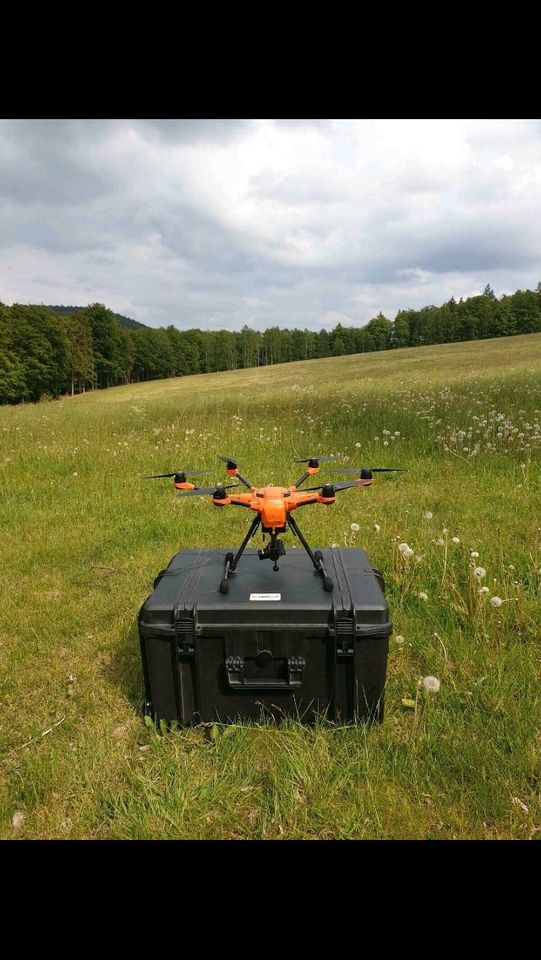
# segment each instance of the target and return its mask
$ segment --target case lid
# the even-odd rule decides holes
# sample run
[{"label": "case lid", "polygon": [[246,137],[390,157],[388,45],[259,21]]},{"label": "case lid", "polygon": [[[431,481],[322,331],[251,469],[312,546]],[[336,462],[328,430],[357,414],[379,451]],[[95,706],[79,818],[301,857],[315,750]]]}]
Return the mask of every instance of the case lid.
[{"label": "case lid", "polygon": [[366,553],[360,548],[322,550],[327,573],[334,580],[334,590],[329,593],[324,590],[321,576],[316,573],[304,549],[288,547],[286,556],[279,559],[279,572],[273,572],[271,560],[259,560],[257,549],[246,549],[230,582],[229,593],[219,593],[219,585],[224,569],[227,550],[189,549],[176,554],[141,611],[141,628],[152,631],[168,633],[180,623],[193,625],[193,633],[222,632],[231,628],[269,630],[308,628],[314,633],[355,629],[358,634],[389,635],[391,628],[386,600]]}]

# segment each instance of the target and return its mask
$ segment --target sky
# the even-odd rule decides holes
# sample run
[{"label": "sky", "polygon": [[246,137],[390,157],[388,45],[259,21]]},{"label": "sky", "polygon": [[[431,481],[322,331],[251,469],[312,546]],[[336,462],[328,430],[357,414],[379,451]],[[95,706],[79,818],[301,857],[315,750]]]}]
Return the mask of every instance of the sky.
[{"label": "sky", "polygon": [[392,320],[399,309],[416,308],[480,293],[489,282],[497,295],[536,286],[541,279],[541,120],[127,120],[0,120],[0,300],[5,302],[83,305],[97,301],[152,327],[173,324],[179,328],[240,329],[245,323],[258,330],[271,326],[329,329],[338,324],[361,326],[381,311]]}]

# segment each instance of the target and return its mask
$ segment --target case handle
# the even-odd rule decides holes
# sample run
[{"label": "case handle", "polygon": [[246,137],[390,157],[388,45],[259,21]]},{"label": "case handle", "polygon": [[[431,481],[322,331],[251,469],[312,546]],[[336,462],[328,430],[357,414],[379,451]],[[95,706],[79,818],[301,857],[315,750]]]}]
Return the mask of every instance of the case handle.
[{"label": "case handle", "polygon": [[246,678],[244,670],[245,666],[245,661],[243,657],[233,656],[227,658],[225,662],[227,679],[230,687],[237,689],[241,688],[248,691],[260,691],[265,690],[272,691],[276,690],[280,691],[295,690],[302,686],[305,661],[303,657],[288,657],[287,662],[287,679],[276,678],[256,677]]}]

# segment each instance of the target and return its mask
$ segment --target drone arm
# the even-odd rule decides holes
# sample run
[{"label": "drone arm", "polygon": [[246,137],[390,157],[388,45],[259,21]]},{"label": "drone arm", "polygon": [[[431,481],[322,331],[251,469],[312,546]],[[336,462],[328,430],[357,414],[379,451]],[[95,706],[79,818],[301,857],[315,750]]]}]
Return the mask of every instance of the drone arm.
[{"label": "drone arm", "polygon": [[322,501],[318,493],[305,492],[294,493],[291,498],[288,498],[287,503],[288,512],[299,507],[314,504]]},{"label": "drone arm", "polygon": [[245,487],[252,492],[257,489],[247,481],[239,472],[237,467],[226,468],[226,472],[227,474],[239,480]]},{"label": "drone arm", "polygon": [[303,483],[307,480],[310,475],[310,474],[307,470],[301,477],[294,485],[297,488]]},{"label": "drone arm", "polygon": [[251,484],[237,471],[236,476],[241,483],[245,486],[251,491],[254,489],[253,485]]},{"label": "drone arm", "polygon": [[252,494],[236,494],[234,495],[229,495],[228,500],[230,505],[236,505],[251,508],[253,503],[253,498]]}]

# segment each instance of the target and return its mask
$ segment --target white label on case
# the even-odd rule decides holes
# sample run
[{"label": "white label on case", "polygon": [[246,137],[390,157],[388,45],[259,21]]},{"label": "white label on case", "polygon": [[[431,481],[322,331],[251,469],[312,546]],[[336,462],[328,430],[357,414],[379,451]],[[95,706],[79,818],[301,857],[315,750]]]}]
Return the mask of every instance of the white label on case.
[{"label": "white label on case", "polygon": [[281,601],[281,593],[251,593],[250,596],[250,601]]}]

